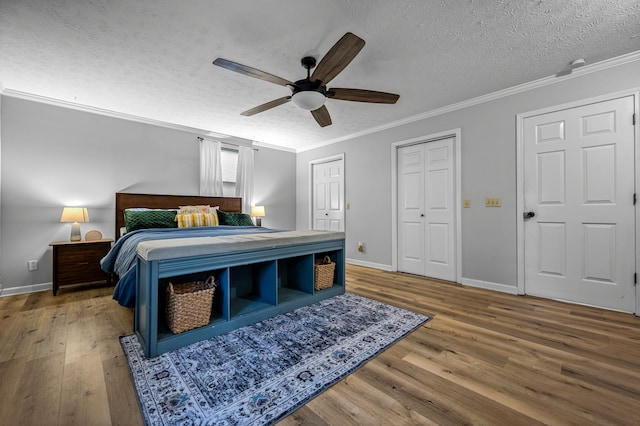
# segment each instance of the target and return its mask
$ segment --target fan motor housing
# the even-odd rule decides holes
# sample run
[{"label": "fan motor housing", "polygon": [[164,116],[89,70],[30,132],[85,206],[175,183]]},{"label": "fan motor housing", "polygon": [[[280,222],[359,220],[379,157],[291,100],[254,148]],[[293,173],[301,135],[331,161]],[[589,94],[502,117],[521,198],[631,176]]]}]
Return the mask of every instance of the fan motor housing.
[{"label": "fan motor housing", "polygon": [[315,91],[320,93],[326,96],[326,86],[321,85],[318,80],[314,81],[307,79],[297,80],[292,90],[292,94],[295,95],[296,93],[308,91]]}]

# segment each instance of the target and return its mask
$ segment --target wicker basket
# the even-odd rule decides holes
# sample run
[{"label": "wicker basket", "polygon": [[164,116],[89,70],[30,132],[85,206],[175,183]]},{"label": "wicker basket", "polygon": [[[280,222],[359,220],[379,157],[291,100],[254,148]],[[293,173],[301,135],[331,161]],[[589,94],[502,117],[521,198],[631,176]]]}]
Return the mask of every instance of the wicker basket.
[{"label": "wicker basket", "polygon": [[213,276],[209,276],[206,281],[199,281],[176,284],[169,282],[167,289],[166,321],[171,331],[176,334],[209,324],[212,307],[212,301],[216,286]]},{"label": "wicker basket", "polygon": [[335,266],[335,262],[332,262],[329,256],[324,256],[324,258],[320,260],[316,260],[315,264],[315,268],[314,285],[315,290],[320,290],[332,287],[333,285]]}]

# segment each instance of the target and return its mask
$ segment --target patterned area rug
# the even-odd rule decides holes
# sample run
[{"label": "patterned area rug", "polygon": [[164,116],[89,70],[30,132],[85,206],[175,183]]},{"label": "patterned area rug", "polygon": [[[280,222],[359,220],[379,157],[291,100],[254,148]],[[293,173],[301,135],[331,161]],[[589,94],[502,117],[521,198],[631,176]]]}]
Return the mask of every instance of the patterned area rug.
[{"label": "patterned area rug", "polygon": [[127,357],[145,422],[149,425],[199,424],[210,425],[250,425],[271,424],[289,414],[430,319],[425,316],[352,294],[346,293],[168,353],[151,359],[146,359],[135,335],[121,337],[121,343]]}]

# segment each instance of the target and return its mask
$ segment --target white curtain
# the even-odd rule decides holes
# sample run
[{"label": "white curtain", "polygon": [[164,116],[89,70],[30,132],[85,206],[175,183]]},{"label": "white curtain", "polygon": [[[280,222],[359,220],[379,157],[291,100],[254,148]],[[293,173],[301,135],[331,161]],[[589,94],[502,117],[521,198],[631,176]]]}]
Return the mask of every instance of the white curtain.
[{"label": "white curtain", "polygon": [[223,196],[223,186],[221,160],[221,146],[220,142],[201,139],[200,144],[200,196]]},{"label": "white curtain", "polygon": [[253,189],[254,181],[253,177],[254,161],[254,151],[252,148],[240,146],[238,153],[238,160],[236,176],[236,196],[242,197],[242,205],[244,213],[250,214],[251,208],[253,201]]}]

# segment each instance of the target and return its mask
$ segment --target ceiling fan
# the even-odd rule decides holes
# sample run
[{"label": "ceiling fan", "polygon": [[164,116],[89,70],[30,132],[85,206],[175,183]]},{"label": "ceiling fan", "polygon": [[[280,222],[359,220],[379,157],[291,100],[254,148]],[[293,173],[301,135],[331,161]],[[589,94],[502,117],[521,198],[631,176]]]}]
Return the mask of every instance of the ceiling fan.
[{"label": "ceiling fan", "polygon": [[291,95],[276,99],[240,113],[244,116],[252,116],[291,101],[302,109],[310,111],[312,115],[320,126],[324,127],[332,124],[330,114],[324,104],[327,98],[340,100],[370,103],[393,104],[399,99],[399,95],[390,93],[369,90],[340,88],[327,88],[327,84],[341,72],[355,57],[365,45],[365,41],[348,31],[329,51],[322,59],[316,67],[316,58],[309,56],[303,57],[301,61],[302,66],[307,70],[307,77],[303,79],[293,82],[257,69],[221,58],[214,59],[213,64],[241,74],[276,84],[289,87],[292,91]]}]

